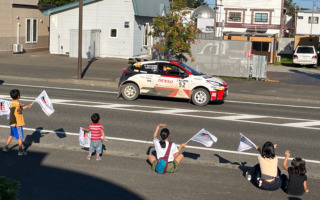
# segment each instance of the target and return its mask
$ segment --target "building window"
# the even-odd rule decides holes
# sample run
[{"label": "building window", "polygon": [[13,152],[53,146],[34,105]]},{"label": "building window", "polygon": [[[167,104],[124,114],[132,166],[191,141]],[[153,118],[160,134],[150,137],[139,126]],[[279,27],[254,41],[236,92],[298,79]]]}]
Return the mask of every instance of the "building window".
[{"label": "building window", "polygon": [[255,13],[255,22],[268,22],[268,13]]},{"label": "building window", "polygon": [[110,37],[116,38],[117,36],[117,29],[111,29],[110,32]]},{"label": "building window", "polygon": [[147,34],[150,32],[150,28],[149,23],[147,23],[144,25],[143,36],[143,46],[147,46],[150,45],[150,36]]},{"label": "building window", "polygon": [[212,26],[206,26],[206,31],[214,31],[214,27]]},{"label": "building window", "polygon": [[38,41],[38,19],[27,18],[26,21],[26,43],[37,43]]},{"label": "building window", "polygon": [[242,12],[229,12],[228,15],[228,22],[242,22]]},{"label": "building window", "polygon": [[270,43],[266,42],[252,42],[252,49],[253,51],[266,52],[270,52]]},{"label": "building window", "polygon": [[308,19],[308,23],[311,24],[318,24],[319,18],[320,17],[309,17]]}]

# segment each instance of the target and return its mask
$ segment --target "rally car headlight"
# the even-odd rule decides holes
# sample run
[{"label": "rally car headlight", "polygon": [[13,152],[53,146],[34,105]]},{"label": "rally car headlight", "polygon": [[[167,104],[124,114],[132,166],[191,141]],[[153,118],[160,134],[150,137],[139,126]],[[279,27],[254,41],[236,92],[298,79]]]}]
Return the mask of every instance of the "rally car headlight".
[{"label": "rally car headlight", "polygon": [[225,87],[221,84],[217,82],[209,80],[207,80],[207,83],[211,84],[213,89],[218,90],[223,90],[224,88]]},{"label": "rally car headlight", "polygon": [[221,85],[217,82],[209,80],[205,81],[213,86],[216,86],[217,87]]}]

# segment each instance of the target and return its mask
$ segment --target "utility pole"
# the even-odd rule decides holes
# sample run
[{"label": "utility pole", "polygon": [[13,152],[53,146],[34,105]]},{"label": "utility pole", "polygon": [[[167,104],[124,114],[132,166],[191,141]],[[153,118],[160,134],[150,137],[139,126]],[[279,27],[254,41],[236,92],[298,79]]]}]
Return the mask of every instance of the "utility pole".
[{"label": "utility pole", "polygon": [[83,13],[83,0],[79,0],[79,19],[78,36],[78,79],[79,79],[83,78],[81,77],[82,69],[82,29]]},{"label": "utility pole", "polygon": [[313,1],[312,13],[311,20],[311,24],[310,35],[312,35],[312,28],[314,21],[315,21],[313,16],[314,12],[315,1]]}]

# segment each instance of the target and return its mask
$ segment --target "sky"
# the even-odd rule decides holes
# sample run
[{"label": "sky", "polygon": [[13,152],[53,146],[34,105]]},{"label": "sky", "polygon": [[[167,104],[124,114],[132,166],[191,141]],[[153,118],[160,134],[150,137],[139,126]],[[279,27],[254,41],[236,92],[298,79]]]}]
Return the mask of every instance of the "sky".
[{"label": "sky", "polygon": [[[320,9],[320,0],[293,0],[293,2],[297,4],[299,6],[305,8],[309,8],[311,9],[314,1],[315,3],[315,7],[319,6]],[[214,7],[215,1],[216,0],[204,0],[211,6],[209,7]]]}]

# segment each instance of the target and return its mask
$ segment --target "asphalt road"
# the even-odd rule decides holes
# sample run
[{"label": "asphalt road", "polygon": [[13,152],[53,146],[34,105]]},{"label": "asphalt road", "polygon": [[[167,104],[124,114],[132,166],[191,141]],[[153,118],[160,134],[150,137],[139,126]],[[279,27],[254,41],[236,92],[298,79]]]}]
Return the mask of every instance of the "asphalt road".
[{"label": "asphalt road", "polygon": [[[6,163],[1,170],[13,178],[20,177],[24,186],[34,182],[38,183],[34,189],[22,189],[22,194],[29,195],[35,199],[40,199],[49,192],[57,193],[54,189],[61,180],[64,184],[58,185],[59,196],[71,199],[68,195],[77,191],[77,183],[82,182],[105,183],[112,192],[110,198],[164,199],[155,195],[158,187],[159,193],[181,199],[209,199],[213,196],[218,198],[235,199],[242,193],[246,199],[253,199],[257,197],[279,199],[290,198],[280,190],[274,193],[257,190],[243,178],[243,169],[248,169],[257,162],[256,151],[252,150],[246,152],[247,154],[237,154],[238,136],[240,132],[260,146],[268,140],[278,144],[277,155],[283,156],[286,149],[290,149],[293,156],[299,156],[311,161],[307,165],[311,193],[305,196],[306,199],[317,199],[320,195],[316,190],[319,180],[319,139],[320,119],[318,112],[320,105],[320,93],[317,86],[310,85],[247,81],[227,79],[230,89],[230,95],[224,104],[211,104],[205,107],[197,107],[184,100],[148,97],[143,97],[131,102],[121,99],[117,99],[116,74],[120,73],[125,61],[111,59],[111,63],[96,61],[88,68],[84,80],[74,81],[74,61],[70,60],[70,67],[64,64],[68,58],[56,56],[53,60],[49,59],[38,62],[33,67],[31,60],[36,61],[37,57],[30,60],[19,56],[14,63],[7,57],[0,59],[0,67],[5,73],[0,75],[0,98],[9,99],[9,91],[14,88],[20,89],[23,104],[31,103],[44,88],[53,101],[56,112],[48,118],[35,103],[31,109],[24,111],[26,124],[25,129],[25,139],[30,155],[19,161],[14,153],[0,155],[0,159]],[[177,174],[165,176],[159,180],[157,175],[147,170],[148,166],[145,159],[150,150],[152,137],[155,127],[159,123],[166,123],[171,131],[171,139],[179,144],[185,142],[203,127],[219,138],[212,148],[206,148],[194,142],[190,142],[185,150],[185,164]],[[89,126],[91,113],[98,112],[101,116],[101,123],[105,126],[108,140],[105,144],[106,150],[101,163],[89,164],[85,159],[87,152],[79,147],[77,134],[80,127]],[[0,119],[0,143],[3,144],[8,134],[7,120],[3,115]],[[26,166],[28,172],[26,176],[16,173],[15,166]],[[52,186],[37,194],[36,188],[46,184]],[[77,199],[91,199],[82,192]],[[32,177],[32,171],[42,171],[38,177]],[[52,184],[43,178],[44,174],[50,174],[48,177]],[[80,184],[78,189],[85,191],[85,184]],[[168,180],[172,185],[172,191],[167,189]],[[70,190],[63,190],[68,185],[72,185]],[[154,180],[159,181],[160,185],[155,185]],[[96,190],[103,191],[103,185]],[[77,178],[77,173],[82,174],[81,178]],[[93,198],[99,195],[90,193]],[[108,69],[112,68],[110,76]],[[196,193],[192,189],[201,191]],[[109,77],[105,81],[104,76]]]}]

